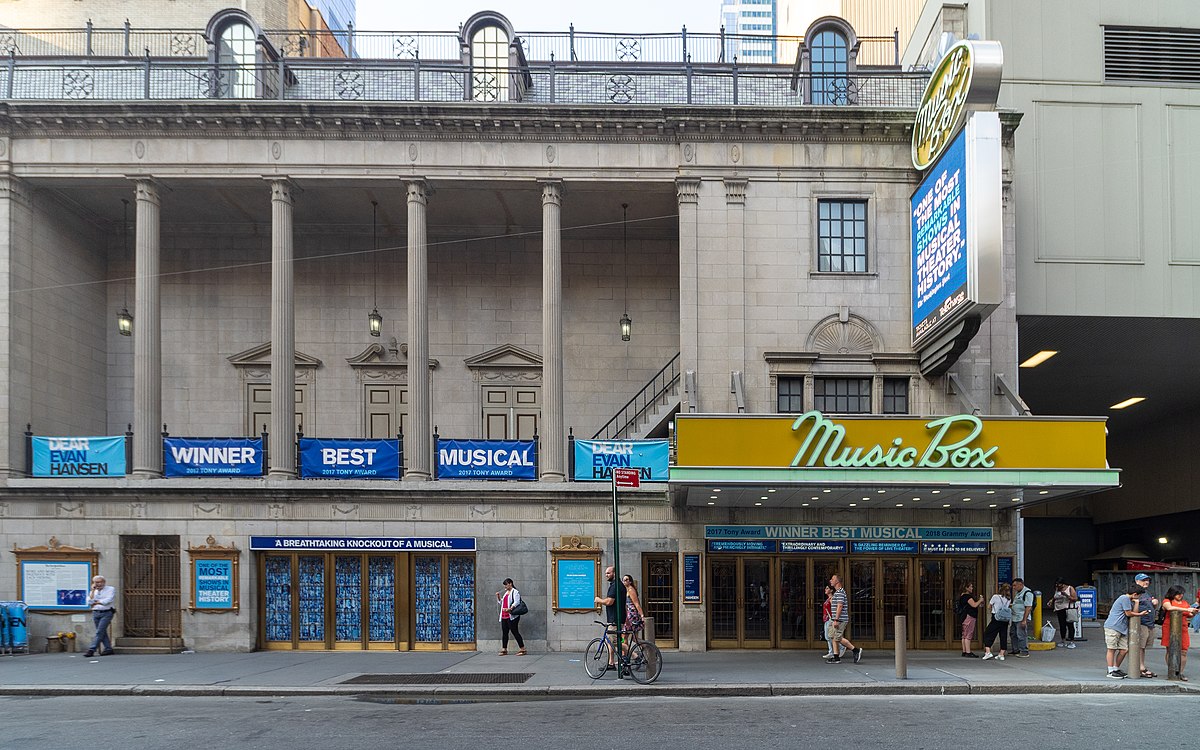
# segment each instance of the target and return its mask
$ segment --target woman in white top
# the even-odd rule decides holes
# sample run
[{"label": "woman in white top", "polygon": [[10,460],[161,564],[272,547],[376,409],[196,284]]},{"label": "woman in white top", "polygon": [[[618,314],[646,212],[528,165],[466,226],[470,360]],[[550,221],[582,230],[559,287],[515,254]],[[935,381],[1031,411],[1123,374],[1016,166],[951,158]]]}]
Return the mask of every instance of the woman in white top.
[{"label": "woman in white top", "polygon": [[[985,648],[984,660],[995,658],[1000,661],[1004,661],[1008,645],[1008,633],[1010,621],[998,619],[996,615],[1000,610],[1010,608],[1011,602],[1011,586],[1005,582],[999,585],[997,593],[993,595],[989,601],[989,609],[991,613],[991,617],[983,636],[983,644]],[[991,646],[998,634],[1000,641],[1000,647],[998,655],[992,653]],[[1011,609],[1007,609],[1010,614]]]},{"label": "woman in white top", "polygon": [[514,582],[510,577],[503,580],[504,591],[496,592],[496,597],[500,607],[499,621],[502,628],[502,648],[499,652],[499,656],[506,656],[510,633],[514,637],[519,648],[518,655],[527,655],[519,629],[520,615],[510,615],[510,609],[515,607],[521,600],[520,592],[514,587]]}]

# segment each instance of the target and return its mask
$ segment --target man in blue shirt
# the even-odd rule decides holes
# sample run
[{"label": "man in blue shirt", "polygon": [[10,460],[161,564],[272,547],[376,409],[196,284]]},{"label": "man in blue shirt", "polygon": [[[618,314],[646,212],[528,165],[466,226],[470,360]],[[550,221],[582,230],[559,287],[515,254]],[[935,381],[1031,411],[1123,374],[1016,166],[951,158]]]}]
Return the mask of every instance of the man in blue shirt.
[{"label": "man in blue shirt", "polygon": [[1107,650],[1106,654],[1108,677],[1116,679],[1127,678],[1127,674],[1120,670],[1120,666],[1127,654],[1130,646],[1128,642],[1129,618],[1142,616],[1144,613],[1139,609],[1136,600],[1142,588],[1135,582],[1127,588],[1126,593],[1116,599],[1104,624],[1105,641]]},{"label": "man in blue shirt", "polygon": [[1022,578],[1014,578],[1012,582],[1012,594],[1011,607],[1013,614],[1013,620],[1010,627],[1010,639],[1012,646],[1012,654],[1017,657],[1028,658],[1028,622],[1032,611],[1034,600],[1032,591],[1026,587]]}]

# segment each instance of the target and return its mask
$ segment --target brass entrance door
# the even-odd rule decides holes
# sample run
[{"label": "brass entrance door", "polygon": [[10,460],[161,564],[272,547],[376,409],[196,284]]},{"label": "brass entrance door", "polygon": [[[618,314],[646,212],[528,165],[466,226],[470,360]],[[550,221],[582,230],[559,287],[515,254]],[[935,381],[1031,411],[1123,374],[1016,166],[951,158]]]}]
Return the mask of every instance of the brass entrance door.
[{"label": "brass entrance door", "polygon": [[122,572],[121,584],[124,631],[125,637],[154,638],[181,638],[180,544],[178,536],[121,536]]},{"label": "brass entrance door", "polygon": [[774,617],[777,586],[770,557],[709,558],[708,592],[709,610],[709,646],[716,648],[771,648],[774,644]]},{"label": "brass entrance door", "polygon": [[677,646],[676,576],[676,554],[662,555],[647,554],[643,561],[643,574],[640,586],[641,601],[645,614],[654,619],[654,637],[657,644],[662,647],[672,648]]},{"label": "brass entrance door", "polygon": [[[950,643],[960,642],[962,635],[961,629],[962,621],[957,617],[955,605],[959,597],[969,583],[974,583],[977,594],[983,595],[981,575],[981,561],[977,558],[955,558],[950,561],[951,569],[951,587],[948,593],[947,620],[950,631],[949,638]],[[982,645],[982,626],[976,628],[974,643],[978,645]],[[989,597],[991,592],[987,592],[989,596],[984,596],[985,602]]]},{"label": "brass entrance door", "polygon": [[[851,630],[849,637],[857,646],[860,642],[875,647],[887,647],[895,644],[895,615],[907,615],[911,590],[910,581],[910,559],[863,558],[851,560],[847,587],[850,604]],[[900,637],[907,640],[907,633],[902,633]]]},{"label": "brass entrance door", "polygon": [[947,559],[938,559],[920,558],[917,563],[918,569],[918,600],[917,605],[919,645],[934,648],[945,648],[955,634],[948,620],[947,611],[953,612],[949,599],[947,569]]}]

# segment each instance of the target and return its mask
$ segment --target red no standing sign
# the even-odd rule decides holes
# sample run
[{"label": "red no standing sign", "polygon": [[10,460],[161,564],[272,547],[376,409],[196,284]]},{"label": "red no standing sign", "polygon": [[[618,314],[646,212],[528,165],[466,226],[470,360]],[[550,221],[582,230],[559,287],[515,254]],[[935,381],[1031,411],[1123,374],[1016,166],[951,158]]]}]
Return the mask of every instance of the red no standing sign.
[{"label": "red no standing sign", "polygon": [[615,487],[620,488],[631,488],[635,489],[640,487],[640,475],[638,469],[628,468],[614,468],[612,475]]}]

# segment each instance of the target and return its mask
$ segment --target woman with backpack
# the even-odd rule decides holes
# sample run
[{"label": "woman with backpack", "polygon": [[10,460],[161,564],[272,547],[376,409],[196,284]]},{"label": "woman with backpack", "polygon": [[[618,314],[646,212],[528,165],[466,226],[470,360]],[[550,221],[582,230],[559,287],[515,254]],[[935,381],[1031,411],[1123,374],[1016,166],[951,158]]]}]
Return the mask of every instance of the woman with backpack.
[{"label": "woman with backpack", "polygon": [[[1175,610],[1182,610],[1181,621],[1181,652],[1180,671],[1174,676],[1181,681],[1189,681],[1183,672],[1186,668],[1187,652],[1190,646],[1190,637],[1188,627],[1189,619],[1197,613],[1197,608],[1190,605],[1183,597],[1184,590],[1179,586],[1172,586],[1167,590],[1162,603],[1162,607],[1165,611],[1162,627],[1162,637],[1161,642],[1164,648],[1169,647],[1171,632],[1171,620],[1170,611]],[[1168,653],[1167,658],[1168,675],[1170,668],[1170,657]]]},{"label": "woman with backpack", "polygon": [[972,650],[972,643],[974,639],[978,615],[978,608],[983,602],[982,596],[975,593],[975,585],[973,582],[966,585],[957,603],[956,610],[962,622],[962,656],[968,658],[979,658]]},{"label": "woman with backpack", "polygon": [[[983,660],[995,658],[999,661],[1004,661],[1008,645],[1008,634],[1009,626],[1012,620],[1011,597],[1011,586],[1003,582],[989,601],[989,606],[991,617],[983,636],[983,643],[985,650]],[[1000,647],[998,655],[992,653],[991,647],[998,634],[1000,642]]]}]

